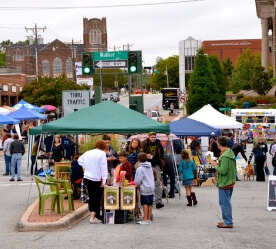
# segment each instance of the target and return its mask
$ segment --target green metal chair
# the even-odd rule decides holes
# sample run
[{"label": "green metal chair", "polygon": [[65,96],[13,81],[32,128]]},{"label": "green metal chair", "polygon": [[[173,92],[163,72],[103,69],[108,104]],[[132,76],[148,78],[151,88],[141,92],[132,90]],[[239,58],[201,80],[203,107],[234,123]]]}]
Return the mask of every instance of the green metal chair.
[{"label": "green metal chair", "polygon": [[73,212],[74,210],[73,193],[73,191],[69,185],[69,182],[66,180],[60,180],[53,177],[48,174],[46,174],[46,177],[49,182],[52,182],[58,184],[59,186],[60,184],[62,189],[59,189],[59,192],[63,194],[66,194],[68,199],[69,208],[69,212]]},{"label": "green metal chair", "polygon": [[[55,209],[55,203],[57,203],[57,209],[58,213],[64,214],[63,196],[61,192],[59,191],[59,187],[57,183],[45,181],[41,180],[39,177],[35,176],[35,182],[37,186],[39,194],[39,215],[44,215],[44,211],[45,205],[46,200],[51,197],[51,211],[52,213]],[[48,192],[43,193],[41,190],[41,186],[44,186],[42,185],[46,185],[50,186],[50,191]]]}]

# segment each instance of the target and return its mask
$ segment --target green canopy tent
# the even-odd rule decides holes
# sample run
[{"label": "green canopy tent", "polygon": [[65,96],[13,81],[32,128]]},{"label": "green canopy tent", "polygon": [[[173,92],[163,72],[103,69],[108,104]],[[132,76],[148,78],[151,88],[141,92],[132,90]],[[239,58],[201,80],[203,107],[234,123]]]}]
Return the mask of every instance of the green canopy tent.
[{"label": "green canopy tent", "polygon": [[79,110],[53,122],[44,125],[30,130],[30,134],[33,135],[37,134],[40,128],[42,134],[48,133],[67,134],[103,133],[114,133],[118,134],[135,133],[143,133],[152,131],[160,133],[170,133],[169,126],[155,121],[142,114],[117,104],[112,101],[105,101],[98,104]]},{"label": "green canopy tent", "polygon": [[[79,110],[53,122],[37,127],[30,129],[30,135],[47,134],[57,133],[58,134],[76,134],[109,133],[123,134],[136,133],[143,133],[152,131],[160,133],[170,133],[169,125],[160,123],[142,114],[122,106],[111,101],[105,101],[98,104]],[[31,143],[29,142],[29,153],[31,150]],[[40,138],[39,145],[40,146],[42,135]],[[29,168],[29,164],[27,168]]]}]

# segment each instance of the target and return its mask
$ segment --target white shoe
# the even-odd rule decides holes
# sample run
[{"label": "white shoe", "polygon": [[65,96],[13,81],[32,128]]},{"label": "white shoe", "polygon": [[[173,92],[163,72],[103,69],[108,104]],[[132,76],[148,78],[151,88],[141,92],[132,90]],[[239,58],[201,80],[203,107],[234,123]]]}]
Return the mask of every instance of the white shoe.
[{"label": "white shoe", "polygon": [[151,220],[148,220],[147,222],[148,224],[152,224]]},{"label": "white shoe", "polygon": [[96,218],[92,219],[94,220],[91,219],[89,220],[90,224],[97,224],[102,223],[102,221]]},{"label": "white shoe", "polygon": [[148,221],[145,221],[144,220],[136,222],[136,224],[143,225],[148,225],[149,224]]}]

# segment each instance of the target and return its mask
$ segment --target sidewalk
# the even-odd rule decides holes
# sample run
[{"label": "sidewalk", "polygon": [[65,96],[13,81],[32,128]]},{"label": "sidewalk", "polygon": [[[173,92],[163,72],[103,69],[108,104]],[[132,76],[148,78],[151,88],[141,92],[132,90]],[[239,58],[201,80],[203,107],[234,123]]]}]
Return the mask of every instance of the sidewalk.
[{"label": "sidewalk", "polygon": [[81,200],[74,200],[74,207],[75,209],[73,213],[69,213],[68,199],[64,199],[64,211],[65,211],[64,215],[57,213],[57,210],[51,212],[51,198],[47,199],[45,204],[44,215],[39,215],[39,201],[38,199],[32,203],[23,215],[18,224],[18,230],[23,232],[24,231],[52,231],[69,229],[84,218],[89,215],[88,204],[82,203]]}]

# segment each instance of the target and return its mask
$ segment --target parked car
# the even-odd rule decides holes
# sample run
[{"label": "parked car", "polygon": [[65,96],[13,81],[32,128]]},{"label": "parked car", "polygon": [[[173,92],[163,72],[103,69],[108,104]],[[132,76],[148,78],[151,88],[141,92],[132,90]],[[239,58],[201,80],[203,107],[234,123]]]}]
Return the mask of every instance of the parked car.
[{"label": "parked car", "polygon": [[113,92],[109,93],[103,93],[102,96],[102,101],[112,100],[112,101],[116,102],[120,101],[119,95],[118,92]]},{"label": "parked car", "polygon": [[[159,122],[160,120],[159,121],[160,116],[159,116],[157,111],[151,111],[151,118],[154,120]],[[147,115],[147,111],[144,111],[144,115],[148,116]]]},{"label": "parked car", "polygon": [[[138,89],[133,92],[136,94],[142,94],[142,90],[140,89]],[[144,93],[145,94],[149,94],[148,90],[147,89],[143,89]]]},{"label": "parked car", "polygon": [[117,92],[111,92],[110,95],[110,101],[113,96],[113,101],[116,102],[120,101],[119,93]]}]

